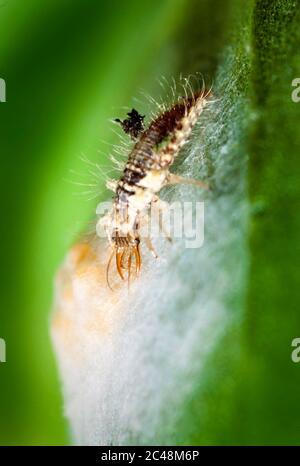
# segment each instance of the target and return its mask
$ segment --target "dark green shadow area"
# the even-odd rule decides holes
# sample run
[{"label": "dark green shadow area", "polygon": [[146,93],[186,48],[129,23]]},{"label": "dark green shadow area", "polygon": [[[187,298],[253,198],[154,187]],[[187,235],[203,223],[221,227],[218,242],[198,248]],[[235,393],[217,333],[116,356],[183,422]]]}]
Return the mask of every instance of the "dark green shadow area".
[{"label": "dark green shadow area", "polygon": [[[299,333],[299,272],[298,263],[300,222],[298,212],[300,193],[299,183],[300,105],[292,101],[292,80],[299,77],[300,63],[299,35],[300,15],[299,2],[289,1],[270,2],[259,0],[247,3],[247,10],[244,2],[231,2],[231,35],[230,47],[224,50],[224,60],[218,69],[215,89],[224,100],[220,105],[223,116],[222,124],[229,141],[232,137],[238,149],[237,157],[248,158],[248,176],[249,216],[244,234],[247,239],[248,258],[241,255],[238,262],[245,260],[244,269],[246,275],[244,295],[240,295],[240,283],[231,283],[228,319],[232,318],[231,313],[239,316],[208,359],[195,387],[193,395],[184,403],[179,421],[171,435],[179,443],[198,445],[299,445],[299,418],[298,388],[300,381],[299,366],[291,361],[292,341]],[[236,189],[242,174],[228,170]],[[244,100],[244,108],[236,107],[240,95]],[[235,126],[242,131],[233,134]],[[215,149],[216,140],[212,142],[211,150]],[[240,265],[231,263],[232,270]],[[227,98],[232,104],[226,107]]]},{"label": "dark green shadow area", "polygon": [[298,1],[286,1],[270,2],[257,0],[253,16],[253,106],[256,116],[250,136],[249,191],[251,204],[250,245],[251,259],[244,346],[244,363],[247,368],[241,389],[245,390],[243,410],[248,422],[248,433],[244,432],[243,439],[249,443],[299,445],[300,439],[299,421],[300,413],[298,398],[300,379],[300,367],[291,360],[292,340],[298,336],[300,327],[299,310],[300,297],[298,264],[300,220],[298,211],[300,195],[300,161],[299,157],[300,139],[300,105],[292,101],[292,79],[299,77],[300,65],[300,5]]}]

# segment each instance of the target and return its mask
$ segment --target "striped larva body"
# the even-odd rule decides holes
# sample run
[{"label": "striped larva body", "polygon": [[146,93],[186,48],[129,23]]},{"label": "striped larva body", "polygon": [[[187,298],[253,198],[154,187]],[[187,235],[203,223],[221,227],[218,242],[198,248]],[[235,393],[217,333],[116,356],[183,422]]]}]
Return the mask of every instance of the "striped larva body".
[{"label": "striped larva body", "polygon": [[168,109],[164,111],[152,121],[145,130],[143,126],[143,116],[139,115],[134,109],[128,114],[129,118],[123,121],[117,120],[122,126],[125,132],[131,135],[136,141],[129,155],[122,174],[119,180],[113,183],[115,194],[111,211],[99,220],[99,224],[106,230],[112,250],[107,269],[107,279],[111,260],[115,256],[117,270],[121,278],[125,280],[125,271],[127,270],[128,282],[130,278],[133,259],[136,273],[140,270],[141,263],[140,248],[140,233],[141,221],[152,205],[159,202],[158,193],[165,185],[179,183],[195,184],[202,188],[208,188],[207,184],[199,180],[185,179],[171,173],[170,169],[177,155],[189,138],[192,130],[206,104],[209,93],[198,92],[179,100]]}]

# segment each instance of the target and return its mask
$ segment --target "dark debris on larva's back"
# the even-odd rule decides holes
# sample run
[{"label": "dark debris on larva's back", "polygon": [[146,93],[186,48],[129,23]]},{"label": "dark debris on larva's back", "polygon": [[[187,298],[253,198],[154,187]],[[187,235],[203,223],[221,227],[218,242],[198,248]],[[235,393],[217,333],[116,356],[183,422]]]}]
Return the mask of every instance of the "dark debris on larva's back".
[{"label": "dark debris on larva's back", "polygon": [[127,113],[128,118],[121,120],[119,118],[115,119],[115,122],[119,123],[122,127],[125,133],[129,135],[132,139],[136,139],[139,135],[141,133],[144,131],[144,121],[145,115],[141,115],[137,110],[133,109],[131,110],[132,111]]}]

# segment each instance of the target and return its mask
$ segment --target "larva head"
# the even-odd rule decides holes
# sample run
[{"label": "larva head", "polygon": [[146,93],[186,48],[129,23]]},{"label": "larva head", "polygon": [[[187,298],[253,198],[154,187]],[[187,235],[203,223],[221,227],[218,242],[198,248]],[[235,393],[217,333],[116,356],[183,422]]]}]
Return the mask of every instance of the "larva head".
[{"label": "larva head", "polygon": [[107,283],[110,288],[109,279],[109,271],[111,262],[114,256],[115,257],[116,263],[116,268],[121,279],[125,280],[125,276],[127,272],[128,285],[131,277],[132,267],[134,267],[136,276],[139,272],[141,267],[141,258],[139,244],[140,246],[140,238],[134,238],[129,235],[125,237],[119,236],[116,232],[116,234],[112,236],[112,242],[113,250],[108,263],[107,268]]}]

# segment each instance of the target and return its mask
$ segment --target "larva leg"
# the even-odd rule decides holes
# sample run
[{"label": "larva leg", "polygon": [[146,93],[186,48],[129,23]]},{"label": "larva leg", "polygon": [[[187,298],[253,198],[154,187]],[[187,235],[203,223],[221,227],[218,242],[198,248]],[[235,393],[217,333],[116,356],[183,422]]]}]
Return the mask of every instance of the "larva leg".
[{"label": "larva leg", "polygon": [[160,230],[162,231],[166,239],[170,242],[172,242],[172,239],[170,235],[169,231],[167,231],[163,222],[162,216],[160,214],[161,212],[168,211],[169,207],[169,205],[167,202],[163,201],[157,196],[156,196],[154,201],[151,204],[152,208],[156,213],[158,217],[159,225]]},{"label": "larva leg", "polygon": [[141,230],[140,233],[147,247],[152,254],[155,258],[158,258],[158,255],[153,245],[149,230],[149,219],[148,212],[141,217],[140,222],[140,226]]},{"label": "larva leg", "polygon": [[154,247],[151,239],[150,236],[146,236],[145,238],[144,236],[144,240],[147,247],[152,254],[157,260],[158,256],[158,255]]},{"label": "larva leg", "polygon": [[179,184],[194,185],[200,187],[198,188],[206,189],[210,190],[211,188],[209,184],[204,182],[203,181],[184,177],[170,173],[168,177],[167,185]]}]

